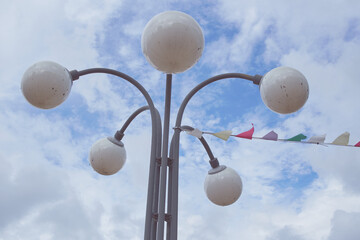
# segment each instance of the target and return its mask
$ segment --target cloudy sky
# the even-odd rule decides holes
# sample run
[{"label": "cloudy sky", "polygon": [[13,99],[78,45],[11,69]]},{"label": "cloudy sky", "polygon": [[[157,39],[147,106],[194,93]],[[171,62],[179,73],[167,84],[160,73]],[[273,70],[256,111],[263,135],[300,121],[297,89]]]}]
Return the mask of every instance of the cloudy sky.
[{"label": "cloudy sky", "polygon": [[[98,138],[114,135],[133,111],[146,104],[139,92],[126,82],[100,74],[83,77],[74,83],[70,96],[61,106],[50,110],[36,109],[26,102],[20,90],[21,77],[28,67],[39,61],[48,60],[57,62],[70,70],[97,67],[113,68],[134,77],[148,90],[162,115],[164,106],[165,75],[155,70],[148,64],[141,51],[141,34],[146,24],[154,15],[167,10],[178,10],[189,14],[201,25],[205,38],[205,49],[199,62],[188,71],[174,76],[172,106],[171,127],[181,101],[192,88],[202,81],[219,73],[232,72],[262,75],[274,68],[283,65],[295,68],[302,72],[308,80],[310,88],[309,100],[299,112],[286,116],[273,113],[262,102],[257,86],[245,81],[227,80],[213,84],[197,94],[189,104],[182,123],[207,131],[232,130],[237,133],[250,129],[253,122],[255,126],[255,135],[260,137],[274,129],[282,139],[302,133],[308,136],[327,134],[326,142],[330,142],[347,130],[350,134],[350,145],[360,141],[360,130],[358,126],[360,94],[360,2],[355,0],[255,1],[228,0],[203,2],[199,1],[90,0],[68,1],[53,0],[7,1],[1,0],[0,17],[0,164],[0,240],[42,240],[85,239],[89,240],[142,239],[143,233],[151,134],[149,113],[144,113],[132,123],[123,139],[127,150],[127,163],[120,172],[112,176],[100,176],[93,171],[88,162],[88,151]],[[230,138],[227,142],[208,135],[206,139],[220,163],[234,168],[242,177],[244,188],[241,198],[231,206],[220,207],[210,203],[203,190],[203,183],[209,169],[208,158],[199,141],[187,134],[181,134],[179,217],[179,239],[320,240],[359,240],[360,230],[360,150],[356,148],[335,146],[326,147],[313,145]]]}]

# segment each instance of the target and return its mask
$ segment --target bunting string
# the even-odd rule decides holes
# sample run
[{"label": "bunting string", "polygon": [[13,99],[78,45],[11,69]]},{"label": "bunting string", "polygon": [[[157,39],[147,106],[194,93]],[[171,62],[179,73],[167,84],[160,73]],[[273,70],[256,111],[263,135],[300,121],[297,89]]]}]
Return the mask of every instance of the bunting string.
[{"label": "bunting string", "polygon": [[227,141],[230,137],[234,137],[252,140],[252,139],[263,140],[274,141],[289,142],[293,142],[307,144],[315,144],[325,146],[332,145],[352,147],[360,147],[360,141],[353,145],[349,145],[349,140],[350,134],[349,132],[345,132],[337,137],[335,140],[330,143],[325,143],[326,134],[317,136],[313,136],[308,139],[310,140],[304,141],[308,137],[301,133],[293,137],[285,139],[279,139],[277,132],[271,131],[262,137],[257,137],[253,136],[255,130],[253,124],[250,130],[237,134],[233,134],[231,130],[227,130],[214,133],[212,132],[205,132],[198,129],[191,130],[185,130],[188,134],[196,137],[201,138],[203,134],[207,134],[215,136],[225,141]]}]

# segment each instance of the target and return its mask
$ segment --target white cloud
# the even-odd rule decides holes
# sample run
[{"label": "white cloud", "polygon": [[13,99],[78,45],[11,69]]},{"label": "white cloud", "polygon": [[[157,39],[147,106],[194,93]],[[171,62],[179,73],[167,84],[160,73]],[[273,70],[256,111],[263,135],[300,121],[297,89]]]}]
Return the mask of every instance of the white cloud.
[{"label": "white cloud", "polygon": [[328,239],[330,240],[345,239],[357,239],[360,234],[360,231],[358,227],[360,219],[360,213],[358,212],[354,212],[350,213],[340,210],[339,210],[334,213],[334,216],[332,220],[332,227],[330,235]]},{"label": "white cloud", "polygon": [[282,240],[289,239],[298,240],[305,239],[293,232],[295,231],[290,228],[291,227],[285,227],[283,228],[275,233],[275,235],[267,239],[271,240],[269,239],[278,240]]},{"label": "white cloud", "polygon": [[[131,124],[124,138],[128,159],[120,173],[110,177],[97,176],[90,168],[87,161],[88,150],[98,138],[114,134],[135,109],[146,104],[141,95],[130,84],[100,75],[87,76],[74,83],[71,96],[61,107],[48,111],[34,109],[23,100],[19,85],[22,74],[29,65],[44,59],[57,61],[71,70],[102,66],[119,69],[138,79],[154,98],[155,105],[163,112],[165,76],[152,69],[141,54],[140,44],[141,30],[151,17],[165,9],[174,8],[186,11],[201,23],[207,37],[205,55],[196,66],[188,72],[174,76],[172,123],[181,100],[192,87],[212,74],[228,71],[262,74],[278,65],[288,65],[298,69],[308,78],[310,87],[309,101],[300,112],[286,117],[269,112],[260,102],[256,87],[232,81],[214,84],[204,89],[192,99],[185,113],[183,123],[208,131],[228,130],[245,131],[254,123],[256,136],[262,136],[274,129],[281,138],[291,137],[301,132],[309,136],[327,133],[326,141],[330,142],[343,132],[351,132],[350,145],[360,141],[360,131],[357,127],[360,82],[358,65],[360,53],[359,20],[359,2],[353,1],[324,2],[296,1],[292,2],[280,1],[220,1],[216,3],[204,3],[169,1],[157,4],[145,1],[53,1],[14,1],[3,5],[0,11],[0,30],[4,33],[0,41],[0,61],[3,70],[0,74],[0,184],[2,195],[0,201],[0,239],[142,239],[150,145],[150,115],[146,111]],[[181,140],[179,219],[179,239],[289,239],[357,239],[358,231],[360,189],[357,183],[360,157],[358,149],[332,146],[328,147],[230,138],[227,143],[206,134],[206,138],[219,162],[232,167],[240,172],[244,185],[243,193],[237,204],[224,208],[212,205],[206,198],[203,188],[203,182],[209,168],[208,157],[198,140],[183,133]],[[240,113],[237,106],[247,106]]]}]

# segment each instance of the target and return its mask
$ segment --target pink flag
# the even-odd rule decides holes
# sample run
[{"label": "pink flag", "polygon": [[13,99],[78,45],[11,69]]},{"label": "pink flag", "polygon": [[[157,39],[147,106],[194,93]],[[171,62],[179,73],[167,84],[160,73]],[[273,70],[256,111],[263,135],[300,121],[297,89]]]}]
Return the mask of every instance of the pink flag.
[{"label": "pink flag", "polygon": [[254,125],[252,124],[253,127],[249,130],[245,132],[239,134],[234,137],[238,137],[241,138],[250,139],[251,141],[252,137],[252,136],[254,132]]},{"label": "pink flag", "polygon": [[360,147],[360,140],[358,143],[353,146],[357,147]]},{"label": "pink flag", "polygon": [[263,135],[262,139],[269,140],[277,141],[278,139],[278,134],[273,131],[270,132],[264,136]]}]

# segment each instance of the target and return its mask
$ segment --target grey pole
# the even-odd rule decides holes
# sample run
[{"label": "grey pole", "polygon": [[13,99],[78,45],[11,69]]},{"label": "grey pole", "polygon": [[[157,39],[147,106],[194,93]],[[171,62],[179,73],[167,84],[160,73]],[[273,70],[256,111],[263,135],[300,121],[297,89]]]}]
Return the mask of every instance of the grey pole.
[{"label": "grey pole", "polygon": [[173,171],[174,167],[173,165],[175,164],[173,160],[174,160],[173,154],[174,144],[174,134],[173,136],[170,143],[169,158],[170,161],[169,168],[168,184],[168,188],[167,211],[170,216],[169,222],[168,220],[167,223],[167,227],[166,225],[167,230],[166,235],[166,240],[170,240],[171,229],[171,225],[173,224],[172,218],[173,218],[171,210],[172,209],[172,205],[174,201],[177,201],[177,199],[173,199],[173,192],[172,194],[173,188],[173,178],[175,177]]},{"label": "grey pole", "polygon": [[162,151],[160,179],[159,207],[158,218],[157,235],[157,239],[160,240],[164,239],[164,233],[165,211],[166,189],[166,185],[168,165],[168,148],[169,130],[170,114],[171,98],[172,76],[171,74],[167,74],[166,83],[165,107],[164,114],[163,138]]},{"label": "grey pole", "polygon": [[[161,160],[161,145],[162,141],[161,124],[161,119],[159,114],[158,113],[158,118],[160,123],[158,131],[159,131],[159,136],[157,139],[156,158],[156,162],[154,166],[154,184],[153,195],[152,206],[151,206],[153,214],[158,212],[159,192],[160,169],[160,165],[159,161]],[[157,223],[153,215],[150,228],[150,234],[149,238],[152,240],[156,240]],[[146,235],[144,238],[148,238]]]}]

